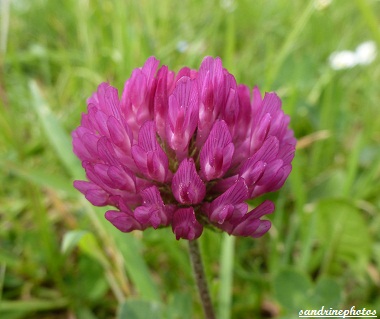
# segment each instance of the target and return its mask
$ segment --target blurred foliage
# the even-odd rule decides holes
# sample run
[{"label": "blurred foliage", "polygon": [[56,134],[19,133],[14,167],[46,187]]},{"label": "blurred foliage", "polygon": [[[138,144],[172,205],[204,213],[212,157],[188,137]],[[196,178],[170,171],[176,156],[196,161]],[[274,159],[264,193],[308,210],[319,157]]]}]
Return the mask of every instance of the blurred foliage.
[{"label": "blurred foliage", "polygon": [[[282,98],[285,112],[292,116],[291,124],[299,141],[292,174],[281,192],[264,196],[276,201],[276,211],[271,218],[273,226],[269,234],[260,239],[238,238],[233,242],[207,230],[200,241],[214,302],[225,318],[294,318],[301,309],[324,307],[380,309],[380,195],[380,123],[379,98],[380,65],[378,57],[372,64],[336,71],[329,66],[328,57],[336,50],[353,50],[363,41],[374,40],[380,48],[379,0],[335,0],[323,8],[317,6],[318,1],[256,1],[240,0],[180,1],[78,0],[52,1],[1,0],[0,65],[0,184],[0,318],[75,318],[82,319],[123,317],[134,318],[201,318],[201,311],[190,270],[185,241],[176,241],[170,229],[148,230],[143,233],[121,234],[103,219],[104,209],[94,209],[72,188],[72,181],[83,174],[79,161],[72,154],[69,133],[80,123],[80,114],[86,110],[86,100],[101,81],[108,81],[120,90],[134,68],[142,65],[148,56],[154,55],[171,68],[177,70],[185,64],[196,69],[205,55],[220,56],[239,82],[277,92]],[[231,310],[226,302],[232,298]]]}]

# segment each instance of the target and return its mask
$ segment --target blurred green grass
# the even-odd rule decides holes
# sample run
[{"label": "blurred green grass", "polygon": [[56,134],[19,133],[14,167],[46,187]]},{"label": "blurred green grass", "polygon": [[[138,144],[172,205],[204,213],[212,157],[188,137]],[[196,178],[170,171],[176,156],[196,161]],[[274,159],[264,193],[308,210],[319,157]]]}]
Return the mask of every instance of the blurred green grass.
[{"label": "blurred green grass", "polygon": [[[271,232],[260,239],[237,238],[234,242],[221,239],[220,234],[206,232],[201,240],[212,296],[222,318],[294,317],[299,310],[323,305],[344,308],[380,309],[380,214],[380,122],[379,57],[371,65],[336,71],[329,68],[328,57],[332,52],[345,49],[354,50],[362,41],[373,40],[380,46],[380,1],[362,0],[350,1],[336,0],[322,10],[317,10],[312,1],[270,1],[175,1],[69,0],[60,2],[44,0],[1,0],[0,115],[0,318],[111,318],[133,313],[135,307],[145,307],[146,314],[162,312],[162,318],[202,318],[191,276],[185,242],[176,242],[169,229],[124,235],[116,231],[103,218],[104,210],[91,208],[72,187],[72,180],[83,174],[79,162],[72,156],[69,133],[80,123],[80,114],[86,110],[85,100],[103,80],[121,89],[133,68],[143,65],[147,57],[154,55],[171,68],[177,70],[185,64],[196,69],[205,55],[220,56],[239,82],[277,92],[282,98],[285,111],[292,116],[291,126],[300,142],[290,179],[279,193],[267,195],[277,203]],[[335,287],[331,296],[324,286]]]}]

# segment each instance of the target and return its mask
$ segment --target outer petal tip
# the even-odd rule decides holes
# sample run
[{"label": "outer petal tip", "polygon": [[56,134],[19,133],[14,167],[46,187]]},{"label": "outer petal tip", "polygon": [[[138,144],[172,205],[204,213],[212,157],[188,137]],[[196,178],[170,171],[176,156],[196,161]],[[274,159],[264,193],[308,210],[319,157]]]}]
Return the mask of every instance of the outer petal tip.
[{"label": "outer petal tip", "polygon": [[245,215],[239,220],[235,221],[235,225],[231,233],[236,236],[253,237],[255,238],[263,235],[269,230],[271,226],[271,222],[268,220],[260,220],[261,217],[267,214],[271,214],[274,210],[274,205],[270,200],[266,200],[256,208],[249,212]]},{"label": "outer petal tip", "polygon": [[203,231],[203,227],[196,219],[195,214],[193,208],[189,207],[190,208],[181,208],[176,211],[173,216],[172,227],[173,232],[176,236],[176,240],[183,239],[192,240],[196,239],[201,236]]},{"label": "outer petal tip", "polygon": [[118,229],[123,232],[130,232],[134,230],[141,230],[143,229],[140,223],[139,224],[133,216],[131,212],[123,212],[111,210],[105,213],[105,218],[110,222]]}]

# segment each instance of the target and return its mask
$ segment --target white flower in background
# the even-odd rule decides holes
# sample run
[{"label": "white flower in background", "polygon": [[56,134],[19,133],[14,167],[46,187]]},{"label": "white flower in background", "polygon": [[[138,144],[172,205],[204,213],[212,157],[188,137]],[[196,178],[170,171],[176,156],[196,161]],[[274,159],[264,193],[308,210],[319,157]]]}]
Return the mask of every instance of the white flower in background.
[{"label": "white flower in background", "polygon": [[376,45],[374,41],[367,41],[362,43],[356,48],[355,52],[357,60],[357,63],[363,65],[367,65],[373,62],[375,59],[377,55],[377,50]]},{"label": "white flower in background", "polygon": [[333,52],[329,57],[329,63],[331,68],[335,70],[339,70],[351,68],[357,65],[368,65],[374,61],[377,55],[377,50],[375,42],[371,41],[366,41],[357,46],[355,51],[346,50]]},{"label": "white flower in background", "polygon": [[344,51],[340,51],[334,52],[330,55],[329,60],[330,65],[332,69],[337,70],[346,69],[351,68],[357,65],[357,59],[354,51],[344,50]]},{"label": "white flower in background", "polygon": [[326,8],[331,4],[332,0],[315,0],[314,3],[314,7],[319,11],[321,11]]},{"label": "white flower in background", "polygon": [[221,7],[227,11],[228,12],[233,12],[236,8],[237,5],[234,0],[221,0],[220,3]]},{"label": "white flower in background", "polygon": [[187,50],[189,46],[187,41],[181,40],[179,42],[178,40],[176,47],[178,52],[183,53]]}]

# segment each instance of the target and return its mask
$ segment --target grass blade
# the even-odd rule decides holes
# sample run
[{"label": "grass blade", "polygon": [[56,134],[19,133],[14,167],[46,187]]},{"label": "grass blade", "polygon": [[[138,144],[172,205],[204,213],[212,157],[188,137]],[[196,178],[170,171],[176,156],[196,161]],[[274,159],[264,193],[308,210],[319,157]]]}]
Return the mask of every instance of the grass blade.
[{"label": "grass blade", "polygon": [[54,300],[40,300],[36,299],[32,300],[7,301],[5,300],[1,301],[0,306],[0,314],[6,312],[30,312],[43,311],[59,309],[65,308],[68,304],[68,300],[64,298],[58,298]]},{"label": "grass blade", "polygon": [[46,101],[43,97],[37,84],[34,80],[30,80],[29,85],[33,101],[32,105],[39,119],[43,129],[44,129],[45,135],[69,174],[74,178],[80,178],[84,175],[79,162],[72,152],[72,145],[67,133],[64,130],[58,121],[56,117],[52,114]]},{"label": "grass blade", "polygon": [[233,271],[234,255],[235,237],[224,234],[223,239],[221,255],[220,264],[221,269],[220,272],[220,276],[221,280],[219,289],[218,318],[221,319],[229,319],[231,312],[232,289],[233,279]]},{"label": "grass blade", "polygon": [[293,46],[301,32],[310,18],[314,9],[314,1],[310,1],[309,3],[302,13],[291,31],[288,35],[278,53],[269,71],[265,87],[269,89],[273,86],[273,83],[279,71],[285,60],[291,51]]}]

